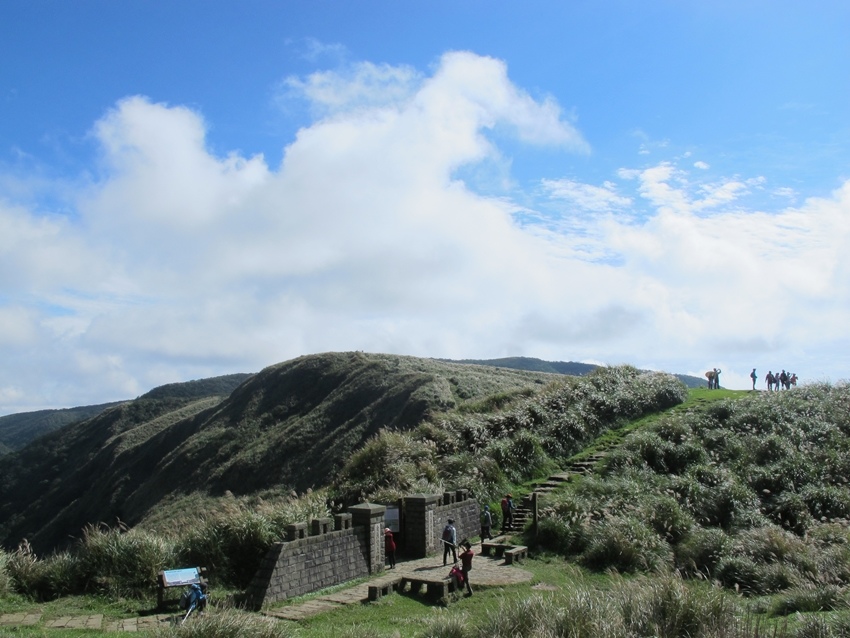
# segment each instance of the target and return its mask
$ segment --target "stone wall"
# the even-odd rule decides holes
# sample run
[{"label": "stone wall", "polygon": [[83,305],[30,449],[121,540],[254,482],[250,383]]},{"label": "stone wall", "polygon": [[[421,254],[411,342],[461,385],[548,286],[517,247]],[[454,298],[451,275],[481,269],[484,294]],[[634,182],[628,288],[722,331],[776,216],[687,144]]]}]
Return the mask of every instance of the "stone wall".
[{"label": "stone wall", "polygon": [[467,490],[458,490],[454,492],[447,492],[442,495],[429,495],[421,494],[404,497],[404,554],[418,559],[435,553],[442,554],[442,532],[449,518],[453,518],[459,541],[465,538],[478,536],[480,532],[479,506],[477,502],[469,498]]},{"label": "stone wall", "polygon": [[377,505],[362,505],[351,508],[349,513],[337,515],[331,530],[331,519],[312,519],[308,534],[307,522],[287,526],[287,542],[276,542],[270,549],[246,592],[247,604],[256,610],[266,605],[371,574],[382,569],[384,564],[383,531],[382,527],[384,507]]},{"label": "stone wall", "polygon": [[[384,520],[386,509],[383,505],[361,504],[350,507],[347,513],[337,515],[332,519],[313,519],[309,525],[303,522],[287,526],[287,542],[275,543],[267,554],[246,593],[247,605],[256,609],[280,601],[382,571],[385,565]],[[463,538],[477,536],[480,532],[478,503],[468,497],[467,489],[440,495],[412,495],[403,499],[402,532],[403,543],[400,553],[413,557],[423,557],[442,552],[441,533],[448,518],[454,519],[459,541]]]}]

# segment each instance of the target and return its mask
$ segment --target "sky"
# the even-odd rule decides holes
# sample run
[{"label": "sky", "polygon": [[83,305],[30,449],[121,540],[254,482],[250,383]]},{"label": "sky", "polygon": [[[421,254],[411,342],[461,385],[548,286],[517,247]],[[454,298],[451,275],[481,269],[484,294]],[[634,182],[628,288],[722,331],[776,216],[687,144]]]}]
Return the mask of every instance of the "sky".
[{"label": "sky", "polygon": [[850,344],[850,2],[692,0],[449,1],[87,0],[9,0],[0,7],[0,415],[131,399],[160,384],[262,369],[305,354],[352,350],[455,359],[521,356],[644,368],[696,375],[720,367],[722,386],[746,390],[754,366],[762,389],[767,370],[793,370],[803,383],[847,380]]}]

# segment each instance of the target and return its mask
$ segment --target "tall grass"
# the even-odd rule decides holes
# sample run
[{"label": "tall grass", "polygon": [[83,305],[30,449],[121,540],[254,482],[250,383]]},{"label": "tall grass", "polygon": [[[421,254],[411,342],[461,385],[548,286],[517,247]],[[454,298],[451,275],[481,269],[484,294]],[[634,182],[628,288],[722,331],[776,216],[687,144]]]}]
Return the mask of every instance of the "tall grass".
[{"label": "tall grass", "polygon": [[297,635],[289,625],[277,620],[253,614],[249,614],[233,609],[227,609],[207,612],[201,615],[191,617],[183,624],[159,627],[152,634],[157,638],[241,638],[247,636],[254,638],[291,638]]},{"label": "tall grass", "polygon": [[310,492],[299,497],[273,502],[253,502],[249,505],[235,500],[197,521],[194,526],[184,528],[175,536],[161,535],[147,529],[91,525],[85,528],[81,538],[70,550],[43,557],[36,556],[28,542],[23,541],[15,552],[2,554],[3,568],[0,572],[0,593],[4,586],[37,600],[47,600],[70,594],[103,594],[112,597],[147,597],[155,592],[158,574],[161,570],[187,566],[205,566],[214,584],[243,588],[247,586],[272,543],[284,538],[287,524],[330,516],[326,502],[327,492]]},{"label": "tall grass", "polygon": [[687,387],[672,376],[654,373],[643,373],[630,366],[599,368],[584,377],[567,377],[551,384],[536,394],[523,391],[482,403],[497,411],[483,414],[478,408],[437,416],[409,433],[381,431],[352,457],[333,486],[339,500],[347,503],[365,499],[393,500],[413,490],[433,489],[438,492],[445,485],[463,485],[471,488],[482,503],[493,500],[508,487],[547,474],[602,433],[640,416],[681,403],[687,396]]}]

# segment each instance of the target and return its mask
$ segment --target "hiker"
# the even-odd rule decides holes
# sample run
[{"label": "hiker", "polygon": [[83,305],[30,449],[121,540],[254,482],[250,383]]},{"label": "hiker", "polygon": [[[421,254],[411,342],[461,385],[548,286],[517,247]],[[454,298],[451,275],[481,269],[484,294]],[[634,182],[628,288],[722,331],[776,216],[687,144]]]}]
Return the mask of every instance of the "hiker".
[{"label": "hiker", "polygon": [[779,376],[779,385],[784,389],[789,389],[788,376],[783,368]]},{"label": "hiker", "polygon": [[490,510],[489,505],[485,505],[484,510],[481,515],[481,537],[482,541],[491,539],[492,516]]},{"label": "hiker", "polygon": [[469,579],[469,572],[472,568],[472,560],[474,555],[471,544],[466,538],[460,545],[465,549],[460,555],[460,559],[462,567],[462,574],[467,590],[467,596],[471,596],[473,592],[472,591]]},{"label": "hiker", "polygon": [[766,376],[765,378],[767,386],[768,391],[773,391],[774,381],[775,383],[775,378],[771,371],[769,371]]},{"label": "hiker", "polygon": [[457,563],[457,534],[453,519],[449,518],[446,525],[443,530],[442,535],[442,540],[444,549],[443,556],[444,565],[447,565],[447,557],[450,550],[453,557],[453,563]]},{"label": "hiker", "polygon": [[714,389],[720,389],[720,385],[719,381],[721,370],[717,368],[714,368],[713,373],[714,371],[713,382]]},{"label": "hiker", "polygon": [[756,383],[758,376],[756,370],[756,368],[753,368],[751,374],[750,372],[750,377],[752,381],[752,390],[754,391],[756,388]]},{"label": "hiker", "polygon": [[389,569],[393,569],[395,566],[395,558],[396,544],[394,540],[392,532],[389,528],[385,528],[384,536],[385,538],[385,546],[386,556],[389,563]]},{"label": "hiker", "polygon": [[513,511],[515,507],[512,500],[512,496],[509,492],[501,501],[502,519],[503,517],[502,526],[502,532],[504,532],[511,529],[513,521]]},{"label": "hiker", "polygon": [[791,373],[789,379],[789,385],[795,387],[797,386],[798,377],[797,377],[796,373]]}]

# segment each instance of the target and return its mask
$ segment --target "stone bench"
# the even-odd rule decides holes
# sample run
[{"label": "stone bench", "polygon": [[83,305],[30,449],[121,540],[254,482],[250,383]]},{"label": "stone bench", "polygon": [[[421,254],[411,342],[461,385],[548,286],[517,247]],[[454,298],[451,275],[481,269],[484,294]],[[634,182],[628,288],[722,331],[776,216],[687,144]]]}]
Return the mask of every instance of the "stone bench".
[{"label": "stone bench", "polygon": [[456,583],[454,579],[450,577],[438,578],[421,578],[405,576],[400,578],[398,589],[398,593],[409,593],[412,595],[418,595],[421,591],[424,584],[426,591],[426,596],[430,599],[436,601],[442,599],[448,600],[449,593],[455,591]]},{"label": "stone bench", "polygon": [[193,567],[160,571],[157,576],[157,607],[161,609],[164,605],[164,598],[165,590],[170,588],[183,587],[193,584],[198,584],[205,590],[207,586],[207,582],[203,575],[207,569],[203,567]]},{"label": "stone bench", "polygon": [[504,551],[505,562],[508,564],[512,564],[515,562],[519,562],[523,559],[527,558],[527,546],[514,546]]},{"label": "stone bench", "polygon": [[490,556],[492,551],[496,557],[502,557],[506,547],[511,547],[507,543],[507,537],[503,536],[499,536],[489,540],[481,542],[481,555],[486,556]]},{"label": "stone bench", "polygon": [[388,595],[394,591],[399,589],[403,577],[397,577],[388,581],[383,581],[382,583],[374,584],[368,586],[368,600],[372,602],[376,601],[382,597]]}]

